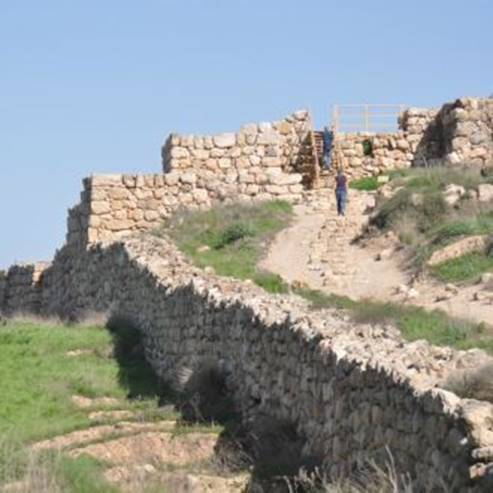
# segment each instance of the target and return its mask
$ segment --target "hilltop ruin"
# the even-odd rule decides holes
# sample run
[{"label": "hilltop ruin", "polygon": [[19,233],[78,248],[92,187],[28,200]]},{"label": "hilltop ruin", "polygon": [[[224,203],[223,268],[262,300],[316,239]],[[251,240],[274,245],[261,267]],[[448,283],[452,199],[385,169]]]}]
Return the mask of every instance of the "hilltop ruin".
[{"label": "hilltop ruin", "polygon": [[[181,365],[199,365],[202,358],[215,358],[225,369],[238,406],[245,419],[259,412],[294,421],[306,440],[305,453],[321,457],[324,467],[334,475],[346,474],[369,459],[385,460],[387,446],[393,452],[398,471],[410,472],[418,491],[431,491],[443,479],[452,491],[486,491],[478,478],[493,470],[493,404],[460,398],[437,387],[447,370],[468,367],[488,358],[480,351],[456,351],[419,343],[406,344],[395,330],[348,323],[333,311],[310,313],[305,302],[290,296],[270,296],[247,283],[221,278],[192,267],[171,243],[144,235],[181,208],[206,208],[220,202],[282,200],[300,204],[308,194],[332,188],[332,173],[320,169],[319,136],[307,111],[299,111],[278,122],[245,125],[239,132],[210,136],[170,135],[162,148],[163,172],[150,175],[95,175],[84,179],[80,203],[69,211],[67,240],[52,262],[13,266],[0,276],[0,313],[26,312],[75,318],[88,311],[102,311],[131,320],[144,335],[147,357],[159,375],[165,379]],[[382,134],[336,134],[336,141],[347,163],[346,172],[351,178],[376,175],[392,169],[426,165],[466,163],[478,167],[493,165],[493,99],[464,98],[434,110],[410,108],[402,112],[399,132]],[[365,151],[364,141],[371,142],[371,153]]]}]

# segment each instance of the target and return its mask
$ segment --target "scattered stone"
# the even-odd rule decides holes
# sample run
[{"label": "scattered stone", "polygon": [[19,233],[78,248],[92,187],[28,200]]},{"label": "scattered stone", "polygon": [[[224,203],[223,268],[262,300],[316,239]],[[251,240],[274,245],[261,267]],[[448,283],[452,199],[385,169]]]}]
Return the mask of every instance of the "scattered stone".
[{"label": "scattered stone", "polygon": [[443,195],[445,202],[449,205],[454,205],[459,202],[461,198],[465,196],[467,190],[462,186],[453,184],[449,184],[444,190]]},{"label": "scattered stone", "polygon": [[103,397],[91,398],[79,395],[71,395],[71,401],[78,407],[83,409],[93,407],[107,407],[116,406],[120,403],[118,399],[110,397]]},{"label": "scattered stone", "polygon": [[387,248],[378,253],[375,258],[378,261],[386,260],[392,257],[393,253],[393,249],[391,248]]},{"label": "scattered stone", "polygon": [[418,298],[419,296],[419,292],[414,288],[410,288],[407,293],[406,295],[408,300],[413,300]]},{"label": "scattered stone", "polygon": [[478,187],[478,200],[481,202],[489,202],[493,200],[493,184],[480,184]]}]

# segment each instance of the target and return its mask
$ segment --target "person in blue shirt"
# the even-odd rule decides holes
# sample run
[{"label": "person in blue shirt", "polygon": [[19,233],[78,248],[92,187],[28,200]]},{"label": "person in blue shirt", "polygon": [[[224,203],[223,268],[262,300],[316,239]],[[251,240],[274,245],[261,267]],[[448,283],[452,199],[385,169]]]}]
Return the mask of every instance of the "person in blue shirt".
[{"label": "person in blue shirt", "polygon": [[333,127],[330,128],[326,126],[323,132],[323,168],[327,170],[331,169],[332,161],[332,149],[334,138],[334,134]]},{"label": "person in blue shirt", "polygon": [[337,211],[339,216],[344,216],[346,207],[347,199],[347,179],[344,173],[342,168],[339,168],[336,179],[336,186],[335,191],[337,203]]}]

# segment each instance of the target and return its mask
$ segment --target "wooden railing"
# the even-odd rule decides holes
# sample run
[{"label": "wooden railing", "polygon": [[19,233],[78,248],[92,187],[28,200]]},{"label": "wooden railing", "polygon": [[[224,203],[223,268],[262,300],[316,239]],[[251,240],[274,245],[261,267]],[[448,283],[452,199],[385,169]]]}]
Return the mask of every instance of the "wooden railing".
[{"label": "wooden railing", "polygon": [[398,117],[404,111],[407,106],[403,104],[394,105],[390,104],[355,104],[339,105],[332,106],[332,124],[335,132],[349,133],[360,132],[370,132],[379,133],[396,132],[398,129]]}]

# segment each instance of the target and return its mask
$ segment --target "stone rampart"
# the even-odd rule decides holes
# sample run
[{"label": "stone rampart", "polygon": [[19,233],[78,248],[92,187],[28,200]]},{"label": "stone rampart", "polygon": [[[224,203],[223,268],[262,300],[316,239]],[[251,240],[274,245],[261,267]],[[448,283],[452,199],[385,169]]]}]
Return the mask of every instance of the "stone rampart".
[{"label": "stone rampart", "polygon": [[334,475],[344,475],[371,459],[383,462],[391,451],[398,470],[412,474],[417,491],[429,492],[443,480],[451,492],[486,491],[480,483],[469,481],[469,468],[481,462],[478,450],[493,445],[493,404],[463,399],[436,387],[452,369],[468,367],[488,358],[480,351],[459,351],[431,346],[424,342],[405,343],[394,328],[351,324],[337,311],[310,312],[305,302],[297,297],[269,295],[251,284],[207,274],[189,264],[176,248],[165,240],[141,237],[106,245],[100,243],[83,250],[70,245],[61,249],[38,282],[41,293],[41,313],[76,318],[89,311],[106,312],[132,321],[143,334],[147,358],[162,378],[169,379],[183,366],[195,370],[204,361],[217,360],[226,373],[228,384],[243,417],[247,419],[261,413],[296,423],[300,434],[306,438],[305,454],[319,456],[325,469]]},{"label": "stone rampart", "polygon": [[343,160],[345,173],[352,179],[359,178],[365,176],[372,176],[384,173],[390,170],[410,167],[412,162],[413,156],[407,134],[403,132],[397,133],[380,134],[361,132],[362,133],[339,134],[336,137],[335,142],[338,149]]},{"label": "stone rampart", "polygon": [[448,165],[461,164],[470,165],[479,167],[486,166],[493,166],[493,99],[469,98],[462,98],[450,103],[446,103],[438,110],[430,110],[413,108],[406,110],[401,118],[401,126],[407,133],[414,156],[412,161],[413,165],[422,166],[442,164]]},{"label": "stone rampart", "polygon": [[17,264],[10,267],[7,273],[0,273],[0,311],[6,314],[16,313],[36,313],[40,311],[41,305],[42,275],[49,264],[45,262],[38,262],[36,263],[27,263]]},{"label": "stone rampart", "polygon": [[245,125],[236,133],[226,133],[213,136],[200,136],[171,134],[162,149],[163,169],[165,173],[172,171],[188,172],[192,170],[200,174],[206,171],[212,172],[217,182],[230,184],[235,182],[239,174],[259,175],[267,169],[276,169],[285,173],[302,173],[307,151],[310,153],[310,133],[312,125],[309,113],[304,109],[279,121]]}]

